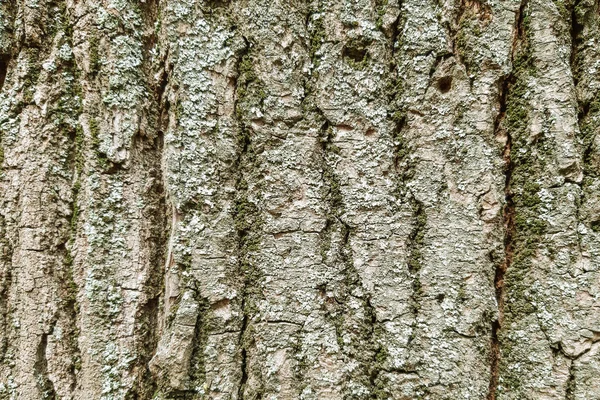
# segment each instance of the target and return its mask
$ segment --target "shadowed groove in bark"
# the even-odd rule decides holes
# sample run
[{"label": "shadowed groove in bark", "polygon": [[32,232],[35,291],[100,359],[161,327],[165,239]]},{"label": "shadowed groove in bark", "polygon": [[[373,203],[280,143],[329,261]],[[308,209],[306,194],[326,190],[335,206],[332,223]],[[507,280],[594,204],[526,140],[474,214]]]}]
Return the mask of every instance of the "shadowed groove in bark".
[{"label": "shadowed groove in bark", "polygon": [[[9,343],[8,338],[9,304],[9,297],[10,287],[12,283],[12,277],[10,265],[12,257],[12,248],[6,234],[6,222],[4,216],[0,213],[0,265],[4,265],[4,269],[0,271],[0,363],[4,362]],[[0,57],[0,94],[1,94],[7,73],[10,59],[9,55],[3,54]],[[4,149],[2,141],[3,137],[0,131],[0,180],[2,179],[4,158]]]},{"label": "shadowed groove in bark", "polygon": [[[157,78],[152,85],[155,105],[156,135],[152,142],[143,147],[144,151],[150,151],[152,158],[152,168],[154,172],[154,183],[149,194],[155,198],[157,208],[156,213],[152,213],[156,223],[153,238],[156,242],[151,255],[149,276],[147,286],[151,289],[146,294],[147,298],[139,307],[137,317],[142,328],[140,332],[141,353],[143,369],[134,396],[140,396],[139,390],[156,391],[156,383],[149,370],[149,363],[156,352],[160,336],[158,331],[161,306],[160,298],[163,293],[165,269],[168,261],[169,253],[169,244],[171,240],[174,208],[167,198],[163,164],[164,136],[168,123],[170,104],[165,94],[170,81],[171,68],[167,63],[169,59],[168,47],[159,61]],[[150,28],[151,34],[145,37],[145,49],[147,53],[159,46],[157,33],[154,28],[161,10],[161,0],[151,0],[142,7],[146,25]],[[163,302],[168,300],[163,298]]]},{"label": "shadowed groove in bark", "polygon": [[[79,348],[79,328],[77,324],[79,313],[79,304],[77,300],[79,289],[74,279],[74,260],[72,252],[79,221],[79,211],[78,198],[81,186],[81,176],[84,166],[84,143],[83,130],[79,122],[74,126],[62,121],[69,117],[78,122],[81,115],[81,104],[78,100],[73,104],[60,101],[55,110],[61,121],[60,129],[68,138],[67,161],[64,167],[72,177],[70,184],[71,196],[69,201],[70,213],[68,221],[68,230],[63,242],[53,250],[60,260],[55,273],[58,289],[58,301],[54,324],[47,336],[52,336],[57,320],[61,320],[61,339],[57,336],[53,339],[64,343],[64,347],[69,347],[67,368],[64,372],[70,376],[71,384],[70,389],[72,393],[76,389],[78,369],[81,363],[81,352]],[[61,67],[63,74],[69,72],[74,79],[66,84],[64,89],[68,96],[76,95],[80,99],[82,91],[81,84],[77,78],[81,76],[81,70],[77,64],[75,58],[68,60],[63,60]],[[71,48],[73,45],[73,24],[69,10],[63,9],[61,17],[65,36],[64,40]]]},{"label": "shadowed groove in bark", "polygon": [[0,91],[1,93],[4,84],[8,69],[9,62],[10,60],[10,56],[6,54],[0,54]]},{"label": "shadowed groove in bark", "polygon": [[398,0],[398,14],[396,18],[392,24],[391,29],[390,42],[392,58],[393,58],[396,52],[396,44],[400,36],[401,32],[399,29],[400,24],[402,20],[402,13],[403,1]]},{"label": "shadowed groove in bark", "polygon": [[415,321],[420,309],[419,302],[422,292],[421,283],[419,274],[421,269],[422,255],[421,250],[423,246],[427,222],[427,217],[422,202],[413,198],[411,201],[413,209],[414,226],[408,238],[409,242],[408,247],[410,251],[408,259],[408,269],[412,276],[413,282],[412,286],[413,290],[411,297],[413,311],[415,315]]},{"label": "shadowed groove in bark", "polygon": [[515,166],[511,157],[512,143],[513,139],[510,130],[503,127],[507,112],[507,101],[511,88],[516,82],[514,67],[518,45],[524,38],[523,21],[528,0],[522,0],[516,17],[513,40],[510,56],[511,60],[511,71],[501,82],[499,94],[499,111],[494,123],[494,133],[497,137],[503,133],[507,139],[502,154],[504,162],[505,183],[504,188],[505,203],[502,212],[502,220],[504,232],[504,259],[496,268],[494,280],[494,285],[498,309],[498,319],[492,322],[491,331],[491,347],[490,382],[487,400],[495,400],[499,381],[500,345],[498,335],[504,319],[505,290],[504,277],[512,262],[514,253],[515,219],[515,206],[511,188],[513,172]]},{"label": "shadowed groove in bark", "polygon": [[12,258],[12,247],[6,236],[6,224],[4,216],[0,214],[0,265],[4,265],[4,270],[0,272],[3,275],[0,275],[0,362],[4,362],[9,343],[8,338],[8,329],[7,329],[10,318],[9,312],[10,308],[9,298],[9,294],[12,283],[12,275],[10,265],[10,261]]},{"label": "shadowed groove in bark", "polygon": [[398,155],[399,151],[398,146],[402,146],[401,132],[406,123],[406,114],[401,108],[399,104],[402,91],[402,81],[404,80],[399,77],[398,68],[396,57],[396,45],[401,34],[400,25],[402,21],[402,1],[398,1],[398,14],[391,27],[391,31],[389,37],[389,55],[390,53],[389,69],[390,81],[387,95],[390,105],[390,109],[388,112],[394,124],[393,131],[393,138],[396,144],[396,148],[394,152],[394,164],[397,169],[399,161]]},{"label": "shadowed groove in bark", "polygon": [[[72,378],[72,385],[71,390],[74,391],[77,383],[77,366],[81,361],[81,353],[78,345],[79,333],[79,329],[77,323],[79,312],[79,304],[77,301],[77,296],[79,289],[75,282],[73,274],[74,262],[71,252],[78,225],[78,217],[77,206],[79,186],[79,179],[78,177],[72,188],[71,216],[69,237],[67,243],[63,244],[58,250],[64,254],[63,260],[63,269],[60,284],[62,291],[60,303],[59,305],[62,311],[69,320],[70,325],[70,331],[62,333],[65,336],[64,341],[69,341],[69,344],[72,348],[70,373]],[[81,151],[80,143],[74,145],[76,153]],[[81,172],[76,169],[74,173],[78,176]]]},{"label": "shadowed groove in bark", "polygon": [[195,286],[193,291],[196,302],[198,304],[199,310],[194,330],[194,335],[192,341],[192,353],[190,357],[189,372],[190,383],[189,392],[191,394],[195,392],[195,388],[203,384],[206,380],[206,371],[204,357],[204,352],[206,347],[208,336],[208,331],[206,326],[206,322],[207,313],[209,308],[208,299],[202,297],[200,292]]},{"label": "shadowed groove in bark", "polygon": [[[511,136],[507,133],[506,144],[503,152],[503,156],[505,163],[505,186],[504,190],[505,198],[505,204],[503,208],[504,246],[504,260],[496,269],[495,273],[494,284],[498,309],[498,319],[492,322],[491,336],[492,340],[490,387],[488,396],[488,400],[494,400],[496,397],[496,390],[498,385],[499,371],[498,372],[500,352],[498,337],[498,332],[501,328],[504,315],[504,276],[511,264],[513,256],[513,239],[515,228],[514,222],[515,210],[510,186],[513,167],[510,156],[512,141]],[[505,101],[503,89],[502,103]],[[506,104],[501,103],[503,107]]]},{"label": "shadowed groove in bark", "polygon": [[[241,368],[242,374],[238,391],[238,399],[243,400],[244,398],[244,389],[248,379],[247,351],[244,345],[243,346],[244,335],[246,331],[248,322],[248,316],[244,313],[241,330],[240,336],[241,354]],[[242,310],[244,307],[244,301],[242,301]]]},{"label": "shadowed groove in bark", "polygon": [[[576,204],[576,216],[578,223],[581,223],[581,206],[585,199],[585,192],[586,174],[587,170],[586,165],[590,155],[593,141],[586,142],[583,124],[589,113],[589,103],[582,101],[578,92],[579,74],[579,48],[584,27],[584,23],[578,20],[577,11],[580,4],[580,0],[575,0],[572,6],[571,12],[570,29],[571,48],[570,61],[570,66],[577,106],[577,125],[580,136],[583,136],[582,173],[582,180],[578,185],[581,189],[579,201]],[[581,249],[582,235],[579,229],[577,229],[577,238],[579,251],[581,254]]]},{"label": "shadowed groove in bark", "polygon": [[[571,48],[570,63],[574,86],[577,87],[579,80],[578,67],[578,48],[580,44],[580,37],[584,28],[584,24],[578,20],[577,11],[580,4],[580,0],[577,0],[572,4],[570,33],[571,37]],[[579,106],[579,118],[581,121],[589,109],[584,108],[580,103]]]},{"label": "shadowed groove in bark", "polygon": [[260,219],[256,205],[249,200],[249,190],[246,175],[250,173],[256,160],[251,135],[251,129],[244,120],[245,112],[242,102],[247,101],[249,86],[258,83],[251,60],[251,42],[243,36],[244,46],[237,54],[237,76],[234,83],[235,103],[234,107],[238,132],[238,151],[237,158],[233,164],[232,169],[237,176],[235,187],[234,221],[237,238],[238,273],[241,280],[240,285],[242,319],[239,338],[241,376],[238,391],[238,399],[243,400],[245,396],[246,383],[249,377],[249,361],[248,348],[253,342],[251,335],[251,320],[257,311],[254,302],[260,291],[260,274],[251,257],[251,253],[258,250],[259,240],[257,233],[260,229]]},{"label": "shadowed groove in bark", "polygon": [[35,373],[39,390],[43,400],[52,400],[56,399],[56,393],[52,382],[48,376],[48,365],[46,355],[48,340],[48,336],[52,334],[54,327],[52,326],[49,333],[43,333],[40,338],[40,341],[37,348],[36,359],[34,366]]},{"label": "shadowed groove in bark", "polygon": [[[488,400],[494,400],[496,395],[496,390],[498,383],[498,375],[499,353],[498,331],[501,326],[501,321],[503,316],[504,292],[504,275],[509,265],[510,260],[512,257],[512,231],[514,228],[514,206],[510,192],[510,183],[513,165],[510,160],[510,154],[512,139],[509,133],[505,131],[506,137],[506,143],[502,154],[504,161],[505,176],[504,193],[506,202],[503,211],[504,245],[504,260],[496,268],[494,280],[494,286],[498,310],[498,318],[492,322],[491,331],[491,352],[490,383],[488,396]],[[499,112],[494,122],[494,133],[498,135],[501,125],[506,113],[506,101],[510,83],[513,79],[512,74],[508,76],[504,78],[500,88],[499,105],[500,103]]]},{"label": "shadowed groove in bark", "polygon": [[565,396],[565,400],[575,400],[576,378],[575,380],[574,365],[575,361],[573,360],[572,359],[569,368],[569,374],[566,386]]},{"label": "shadowed groove in bark", "polygon": [[407,193],[409,203],[411,204],[414,221],[413,222],[413,228],[408,237],[406,246],[409,251],[407,262],[408,269],[412,283],[412,291],[409,298],[411,310],[413,314],[413,322],[410,336],[408,337],[407,346],[410,346],[415,339],[418,326],[418,319],[421,307],[420,303],[422,295],[422,285],[420,276],[422,265],[422,258],[423,260],[422,250],[424,246],[424,240],[427,228],[427,217],[423,203],[415,198],[409,193]]}]

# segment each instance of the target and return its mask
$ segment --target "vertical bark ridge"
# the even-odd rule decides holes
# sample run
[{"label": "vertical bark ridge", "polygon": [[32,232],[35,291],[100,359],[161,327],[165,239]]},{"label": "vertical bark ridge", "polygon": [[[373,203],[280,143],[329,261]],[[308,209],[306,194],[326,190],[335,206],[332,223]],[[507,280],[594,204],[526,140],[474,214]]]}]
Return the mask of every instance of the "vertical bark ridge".
[{"label": "vertical bark ridge", "polygon": [[[13,321],[11,328],[4,329],[5,352],[8,369],[3,370],[0,385],[11,394],[22,393],[41,398],[69,397],[73,389],[74,371],[77,354],[72,339],[74,333],[69,275],[70,267],[66,243],[69,237],[72,198],[71,187],[74,167],[71,155],[78,129],[79,101],[78,72],[73,60],[69,13],[64,5],[42,3],[35,9],[24,8],[16,13],[23,17],[17,33],[3,24],[10,23],[10,17],[2,20],[2,44],[3,62],[9,61],[8,54],[15,54],[14,65],[25,61],[26,69],[19,73],[9,70],[3,82],[3,116],[1,136],[5,153],[2,180],[3,221],[7,221],[4,236],[11,245],[10,265],[4,265],[12,282],[18,282],[20,287],[7,288],[6,299]],[[4,41],[14,36],[18,39],[11,45]],[[22,181],[17,188],[10,188],[16,179]]]},{"label": "vertical bark ridge", "polygon": [[[501,153],[493,130],[494,118],[497,113],[497,83],[506,69],[508,51],[506,44],[514,24],[514,12],[492,3],[458,2],[430,4],[437,13],[406,14],[407,20],[402,30],[404,36],[419,38],[418,42],[404,40],[398,52],[400,76],[412,76],[402,98],[403,113],[396,118],[402,128],[397,151],[402,181],[407,188],[406,200],[411,206],[411,226],[406,236],[422,244],[416,245],[407,240],[407,254],[414,247],[418,262],[407,262],[419,279],[412,291],[418,295],[419,311],[410,337],[409,360],[404,369],[412,372],[416,382],[405,385],[417,396],[486,397],[489,385],[490,328],[495,312],[493,266],[488,254],[502,246],[498,221],[501,210],[503,183],[496,174],[502,170],[501,160],[491,160],[485,155]],[[453,373],[439,374],[429,366],[434,360],[437,365],[445,364]],[[459,258],[446,249],[462,247],[468,241],[469,247]],[[469,385],[454,386],[449,382],[469,379]],[[484,305],[473,315],[471,306],[476,303]],[[453,281],[448,274],[464,277],[460,282]],[[433,324],[431,319],[443,318],[443,324]],[[460,244],[447,238],[462,236]],[[451,394],[440,390],[441,386],[450,387]],[[410,11],[415,5],[410,2],[403,2]],[[471,189],[463,190],[465,182],[471,182]],[[491,40],[494,44],[489,47],[481,45]],[[453,221],[442,226],[440,220]],[[474,206],[478,211],[474,215],[471,211]],[[443,102],[447,108],[437,106]],[[448,344],[438,349],[442,342]]]},{"label": "vertical bark ridge", "polygon": [[173,219],[172,212],[173,208],[166,196],[163,161],[164,143],[164,133],[168,129],[170,104],[167,91],[170,83],[171,67],[168,63],[168,48],[164,49],[156,27],[165,6],[158,0],[142,4],[141,14],[144,21],[144,32],[142,40],[144,44],[143,57],[147,62],[145,74],[148,88],[154,95],[148,111],[148,118],[153,130],[148,136],[140,130],[133,140],[138,162],[149,171],[145,195],[148,200],[142,215],[150,221],[145,230],[148,262],[146,275],[142,285],[144,294],[138,303],[135,315],[136,335],[136,350],[139,355],[136,367],[136,380],[125,396],[135,398],[147,398],[155,392],[157,387],[149,368],[149,364],[156,351],[161,330],[161,303],[168,302],[163,296],[165,268],[168,261],[172,229],[170,225]]},{"label": "vertical bark ridge", "polygon": [[[339,392],[337,387],[340,363],[332,358],[331,325],[324,319],[317,287],[337,271],[328,271],[319,256],[319,237],[324,211],[319,196],[323,184],[319,179],[321,166],[313,153],[318,142],[318,128],[314,125],[322,123],[312,105],[313,77],[305,72],[313,68],[308,59],[317,55],[323,37],[318,33],[312,34],[306,26],[312,26],[312,5],[294,4],[278,1],[270,4],[270,12],[266,14],[261,10],[262,3],[241,3],[236,13],[239,29],[252,45],[245,69],[250,69],[243,94],[238,101],[239,117],[251,140],[243,171],[248,215],[255,221],[248,243],[251,267],[248,272],[250,293],[245,302],[252,313],[248,319],[248,341],[246,349],[247,381],[243,398],[279,396],[294,398],[305,392],[318,396],[330,391]],[[265,33],[278,30],[283,39],[279,40]],[[316,329],[316,322],[325,323],[326,329]]]},{"label": "vertical bark ridge", "polygon": [[[598,202],[598,129],[599,125],[598,89],[600,78],[597,73],[591,73],[590,66],[600,61],[600,54],[592,43],[600,38],[600,26],[598,16],[600,12],[600,4],[595,1],[577,0],[570,3],[570,27],[571,50],[570,65],[577,103],[579,136],[581,143],[582,164],[581,195],[577,207],[579,259],[578,266],[574,273],[579,276],[581,291],[597,292],[597,286],[594,281],[597,271],[591,266],[598,262],[593,250],[598,244],[598,220],[596,211]],[[597,397],[597,388],[593,388],[586,384],[589,378],[599,372],[594,360],[598,360],[597,334],[592,321],[598,318],[596,313],[588,308],[590,304],[586,304],[586,310],[576,315],[581,326],[594,332],[585,336],[581,347],[574,349],[566,346],[565,356],[570,358],[569,372],[565,397],[569,399],[582,399]]]},{"label": "vertical bark ridge", "polygon": [[[358,270],[354,266],[352,243],[353,229],[344,219],[345,212],[344,199],[335,170],[335,161],[336,145],[331,141],[334,128],[319,109],[320,117],[325,120],[321,128],[320,136],[323,170],[323,179],[328,188],[327,198],[328,206],[328,217],[325,227],[321,233],[323,239],[325,263],[341,269],[341,283],[322,286],[325,293],[329,290],[334,292],[337,306],[328,308],[328,316],[336,329],[336,333],[341,352],[348,361],[360,363],[360,370],[348,377],[351,383],[356,382],[362,384],[371,398],[376,398],[377,394],[378,377],[381,369],[381,365],[382,347],[377,345],[377,314],[371,302],[371,295],[365,288]],[[354,315],[356,307],[363,308],[359,312],[364,315]],[[352,342],[346,344],[348,336]],[[337,243],[335,237],[340,236]]]},{"label": "vertical bark ridge", "polygon": [[[572,18],[571,3],[532,0],[525,3],[517,36],[517,51],[514,57],[514,80],[507,98],[507,110],[504,124],[512,139],[511,160],[513,167],[511,177],[511,189],[514,211],[513,255],[510,267],[504,274],[504,316],[499,334],[500,350],[498,398],[508,399],[552,393],[553,398],[565,398],[570,358],[576,356],[585,342],[580,333],[586,319],[585,312],[578,311],[576,295],[583,281],[578,277],[581,266],[579,223],[582,170],[582,153],[576,138],[577,122],[576,96],[573,89],[572,64]],[[565,292],[555,289],[557,279],[573,287],[573,291]],[[539,378],[542,365],[548,365],[548,378]],[[531,338],[527,343],[518,342],[518,336]],[[553,353],[556,348],[563,348],[565,353]],[[561,218],[555,218],[560,207]]]},{"label": "vertical bark ridge", "polygon": [[[85,99],[80,120],[83,128],[74,139],[79,147],[75,157],[78,169],[75,182],[76,204],[73,221],[73,238],[68,246],[73,265],[76,294],[78,328],[85,332],[78,340],[82,358],[76,372],[78,380],[75,393],[93,393],[99,398],[116,398],[145,396],[153,390],[146,365],[152,353],[157,315],[165,225],[162,187],[161,156],[162,138],[156,129],[157,111],[152,80],[152,39],[158,4],[153,3],[141,8],[126,2],[112,5],[84,3],[70,10],[72,16],[75,59],[81,72],[82,91],[80,96]],[[131,330],[125,335],[121,328],[125,324],[131,324]],[[107,18],[96,18],[100,14]]]},{"label": "vertical bark ridge", "polygon": [[[240,331],[243,324],[243,289],[238,250],[237,215],[238,211],[238,160],[242,146],[236,104],[239,85],[238,57],[244,47],[243,38],[235,29],[229,2],[207,2],[193,6],[185,2],[167,3],[161,11],[161,21],[158,37],[160,61],[169,74],[163,99],[168,103],[161,117],[165,123],[163,170],[167,195],[173,209],[173,221],[164,281],[164,319],[156,351],[150,363],[150,369],[157,382],[157,397],[191,396],[199,392],[217,399],[238,395],[241,376],[240,363]],[[190,28],[183,34],[178,30],[182,24]]]}]

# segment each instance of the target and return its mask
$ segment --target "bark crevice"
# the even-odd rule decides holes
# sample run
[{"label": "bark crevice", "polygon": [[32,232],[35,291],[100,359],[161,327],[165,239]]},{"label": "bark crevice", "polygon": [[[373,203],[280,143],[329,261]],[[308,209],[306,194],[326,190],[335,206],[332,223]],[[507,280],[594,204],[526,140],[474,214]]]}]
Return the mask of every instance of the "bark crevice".
[{"label": "bark crevice", "polygon": [[575,374],[575,365],[574,367],[575,361],[571,360],[569,367],[569,374],[566,385],[565,396],[565,400],[575,400],[576,381]]},{"label": "bark crevice", "polygon": [[44,399],[51,400],[56,399],[56,392],[53,384],[48,375],[48,362],[46,354],[48,342],[48,338],[52,333],[54,326],[51,326],[50,333],[43,333],[40,338],[40,342],[38,344],[36,355],[36,360],[34,366],[35,373],[39,390]]},{"label": "bark crevice", "polygon": [[7,75],[9,63],[10,61],[10,55],[4,54],[0,54],[0,92],[2,91],[5,80]]},{"label": "bark crevice", "polygon": [[251,258],[251,253],[258,249],[259,239],[256,232],[259,228],[259,219],[257,206],[248,198],[250,194],[246,177],[255,161],[255,157],[251,135],[251,129],[245,121],[246,112],[243,104],[246,100],[249,86],[255,82],[256,78],[251,61],[251,43],[246,37],[242,37],[245,45],[239,50],[237,57],[237,75],[234,82],[235,103],[234,107],[238,133],[238,152],[237,157],[233,164],[233,171],[236,171],[234,220],[237,242],[238,271],[240,278],[240,291],[241,297],[240,306],[242,314],[238,343],[240,350],[240,381],[238,391],[238,399],[243,400],[245,396],[245,391],[250,370],[248,348],[253,340],[250,336],[250,325],[253,313],[257,312],[252,296],[260,290],[259,273]]},{"label": "bark crevice", "polygon": [[422,295],[422,286],[420,276],[423,255],[422,253],[427,225],[427,217],[423,203],[413,197],[409,200],[413,209],[414,226],[408,237],[407,249],[410,249],[407,262],[408,270],[412,280],[412,292],[410,296],[410,304],[414,319],[413,329],[406,345],[410,345],[416,336],[416,330],[418,323],[418,319],[420,308],[420,302]]},{"label": "bark crevice", "polygon": [[515,166],[511,156],[513,141],[512,133],[502,125],[506,117],[508,106],[507,102],[511,88],[516,83],[515,68],[516,55],[519,46],[524,39],[525,34],[523,24],[528,0],[522,0],[515,21],[514,33],[510,53],[511,71],[502,78],[499,91],[499,111],[494,122],[494,133],[496,137],[505,137],[505,143],[502,153],[504,164],[504,206],[502,210],[502,222],[504,233],[503,243],[504,253],[504,258],[496,267],[494,279],[494,286],[498,310],[498,316],[491,324],[491,347],[490,380],[487,400],[495,400],[499,382],[500,354],[500,348],[499,335],[504,319],[505,291],[505,275],[511,265],[514,254],[515,218],[516,212],[511,185]]}]

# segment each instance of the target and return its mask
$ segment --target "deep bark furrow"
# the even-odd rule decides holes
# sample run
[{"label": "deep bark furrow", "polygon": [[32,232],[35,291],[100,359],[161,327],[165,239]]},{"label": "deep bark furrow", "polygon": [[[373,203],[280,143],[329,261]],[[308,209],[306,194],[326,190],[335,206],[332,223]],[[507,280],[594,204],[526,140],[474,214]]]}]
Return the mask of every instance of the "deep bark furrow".
[{"label": "deep bark furrow", "polygon": [[[502,214],[504,233],[504,260],[496,268],[494,280],[494,285],[498,307],[498,315],[496,320],[492,321],[491,333],[492,343],[490,371],[490,387],[488,396],[488,400],[495,400],[497,387],[498,386],[500,353],[498,337],[498,333],[501,328],[504,317],[504,300],[505,296],[504,279],[505,273],[510,267],[513,256],[513,239],[515,231],[514,219],[515,217],[515,207],[512,199],[511,186],[511,176],[514,167],[512,163],[510,154],[511,150],[512,140],[510,133],[506,132],[506,144],[503,153],[503,158],[505,162],[505,203]],[[500,110],[505,109],[505,98],[502,94]]]},{"label": "deep bark furrow", "polygon": [[566,385],[565,400],[575,400],[576,380],[574,368],[574,365],[575,361],[571,359],[568,374],[569,372],[567,383]]},{"label": "deep bark furrow", "polygon": [[[413,217],[414,219],[413,228],[408,238],[407,246],[410,250],[408,258],[408,269],[411,274],[412,284],[412,292],[410,296],[411,307],[414,315],[414,321],[413,332],[417,331],[417,326],[419,318],[420,304],[422,294],[422,284],[420,275],[422,266],[422,251],[427,228],[427,215],[422,203],[413,198],[409,198],[413,211]],[[410,345],[414,337],[411,336],[407,344]]]},{"label": "deep bark furrow", "polygon": [[511,265],[514,253],[515,219],[515,206],[511,187],[514,164],[511,158],[512,142],[512,132],[504,126],[507,110],[507,100],[510,95],[510,91],[515,82],[515,69],[514,65],[519,47],[525,39],[522,24],[528,0],[522,0],[515,19],[513,38],[510,53],[510,60],[511,70],[508,75],[504,77],[500,83],[498,113],[494,121],[494,130],[495,136],[505,136],[505,144],[502,153],[504,164],[504,204],[502,208],[502,225],[504,233],[503,243],[504,249],[504,258],[496,267],[494,279],[494,286],[498,311],[497,319],[492,321],[491,334],[490,384],[487,399],[492,400],[496,399],[499,382],[500,351],[499,332],[503,327],[505,299],[505,275]]},{"label": "deep bark furrow", "polygon": [[164,164],[164,136],[169,124],[169,112],[170,104],[167,98],[171,75],[168,49],[161,54],[162,45],[155,29],[163,5],[159,0],[155,0],[143,5],[144,23],[149,34],[145,34],[145,59],[150,58],[150,52],[156,52],[160,58],[158,64],[147,67],[151,71],[157,70],[158,79],[147,78],[154,93],[154,107],[149,112],[152,119],[157,122],[152,139],[139,138],[148,142],[142,149],[142,156],[149,159],[154,181],[149,193],[154,203],[154,222],[151,237],[154,247],[150,250],[147,280],[145,284],[149,289],[144,300],[140,302],[136,316],[136,322],[141,328],[138,333],[140,337],[138,348],[140,358],[138,363],[139,373],[136,387],[128,395],[138,399],[156,390],[157,386],[149,371],[149,364],[156,353],[161,332],[163,327],[161,321],[165,316],[160,307],[168,302],[162,291],[170,257],[174,226],[173,218],[174,208],[167,197]]},{"label": "deep bark furrow", "polygon": [[8,70],[8,68],[10,60],[10,56],[4,54],[0,54],[0,92],[1,92],[5,81]]},{"label": "deep bark furrow", "polygon": [[42,334],[41,340],[37,349],[37,359],[34,368],[36,376],[37,374],[39,389],[44,399],[53,400],[56,398],[56,393],[53,384],[48,377],[48,362],[46,357],[46,353],[48,340],[48,334]]},{"label": "deep bark furrow", "polygon": [[240,293],[241,297],[240,306],[242,314],[238,345],[240,357],[240,380],[237,394],[239,400],[243,400],[245,396],[245,390],[249,375],[249,364],[248,347],[253,342],[248,333],[248,329],[253,317],[250,310],[254,308],[251,303],[258,300],[252,297],[253,290],[257,290],[251,286],[258,284],[253,275],[256,275],[255,267],[249,259],[249,247],[253,245],[251,236],[255,227],[255,212],[248,200],[248,196],[246,178],[248,161],[247,157],[252,145],[249,129],[246,124],[244,111],[240,103],[244,101],[245,94],[254,75],[249,64],[251,55],[250,50],[251,45],[247,38],[243,36],[244,46],[239,52],[236,62],[237,72],[234,89],[235,97],[236,129],[238,129],[237,157],[235,161],[233,170],[237,175],[235,187],[236,208],[234,218],[236,226],[237,242],[236,252],[238,273],[241,280],[240,285]]}]

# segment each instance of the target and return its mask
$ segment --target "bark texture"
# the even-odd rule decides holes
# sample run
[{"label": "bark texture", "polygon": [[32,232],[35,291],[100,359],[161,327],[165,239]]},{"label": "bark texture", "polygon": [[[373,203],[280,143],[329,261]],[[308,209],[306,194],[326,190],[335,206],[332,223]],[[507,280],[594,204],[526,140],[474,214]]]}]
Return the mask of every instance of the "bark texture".
[{"label": "bark texture", "polygon": [[373,399],[600,400],[600,3],[593,0],[1,0],[0,11],[0,399],[154,399]]}]

